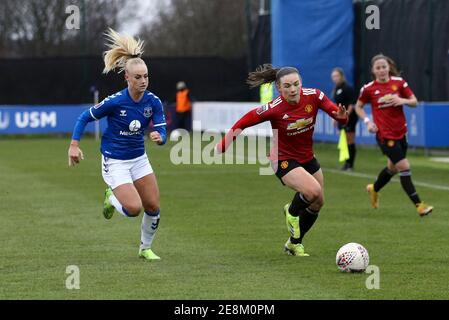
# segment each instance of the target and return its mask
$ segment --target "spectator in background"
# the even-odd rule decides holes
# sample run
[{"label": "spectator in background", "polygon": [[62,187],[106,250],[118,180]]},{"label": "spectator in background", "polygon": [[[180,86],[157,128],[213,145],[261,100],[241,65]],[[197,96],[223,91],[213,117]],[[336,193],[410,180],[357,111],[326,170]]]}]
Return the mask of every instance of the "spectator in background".
[{"label": "spectator in background", "polygon": [[190,90],[187,87],[185,81],[179,81],[176,86],[177,91],[176,96],[176,129],[184,129],[190,131],[191,127],[192,107],[192,98],[190,94]]},{"label": "spectator in background", "polygon": [[335,85],[333,92],[333,98],[336,104],[345,106],[349,116],[348,124],[344,125],[337,123],[337,125],[339,130],[345,130],[349,156],[342,168],[342,170],[348,171],[352,171],[356,154],[355,135],[356,126],[358,119],[357,113],[355,111],[354,106],[356,99],[354,89],[348,84],[347,84],[344,72],[342,68],[337,67],[332,70],[331,78]]}]

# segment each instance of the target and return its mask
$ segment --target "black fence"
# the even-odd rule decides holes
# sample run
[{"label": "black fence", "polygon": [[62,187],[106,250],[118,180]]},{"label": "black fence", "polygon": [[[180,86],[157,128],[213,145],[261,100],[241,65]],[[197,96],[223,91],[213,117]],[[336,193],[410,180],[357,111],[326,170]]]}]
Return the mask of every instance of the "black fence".
[{"label": "black fence", "polygon": [[[428,101],[449,101],[449,0],[354,0],[355,19],[354,28],[355,84],[357,89],[371,80],[370,67],[370,59],[380,52],[393,58],[419,100]],[[94,57],[7,59],[0,59],[0,104],[53,104],[82,103],[93,102],[92,88],[98,88],[101,98],[120,90],[126,86],[123,75],[112,74],[102,75],[103,62],[100,56]],[[253,70],[255,66],[271,61],[271,42],[270,15],[261,15],[257,27],[252,33],[249,45],[248,56],[234,59],[214,57],[152,58],[145,59],[149,68],[150,80],[149,90],[155,93],[168,105],[175,100],[175,86],[177,81],[184,80],[188,85],[197,101],[258,101],[258,90],[249,90],[245,82],[249,68]],[[368,6],[375,4],[380,10],[380,28],[371,30],[366,28],[365,21],[369,15],[365,10]]]},{"label": "black fence", "polygon": [[[102,75],[103,63],[102,58],[98,57],[40,58],[16,59],[0,59],[0,104],[52,104],[89,103],[93,101],[93,88],[99,89],[100,99],[126,87],[126,83],[123,74],[111,73],[107,75]],[[153,58],[145,59],[148,66],[150,79],[149,89],[161,98],[166,104],[175,101],[176,83],[181,80],[185,81],[191,90],[193,97],[198,100],[239,101],[250,101],[255,98],[254,91],[249,90],[245,82],[248,70],[246,57],[233,59],[226,59],[215,57],[195,57],[191,58]]]},{"label": "black fence", "polygon": [[[375,0],[367,1],[358,0],[354,3],[355,21],[354,27],[355,73],[355,85],[358,89],[365,83],[371,81],[370,66],[370,61],[373,56],[379,53],[383,53],[396,61],[400,70],[419,100],[430,101],[449,101],[449,0]],[[366,28],[365,22],[370,13],[366,14],[366,8],[371,5],[375,5],[379,8],[380,18],[380,28],[370,30]]]}]

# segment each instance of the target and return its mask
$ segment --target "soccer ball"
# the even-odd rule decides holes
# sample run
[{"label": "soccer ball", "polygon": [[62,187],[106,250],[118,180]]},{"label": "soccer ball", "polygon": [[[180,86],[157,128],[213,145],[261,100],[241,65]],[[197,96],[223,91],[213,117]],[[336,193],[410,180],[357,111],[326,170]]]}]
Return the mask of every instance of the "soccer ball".
[{"label": "soccer ball", "polygon": [[365,247],[360,244],[351,242],[344,245],[338,250],[336,257],[336,264],[340,271],[345,272],[364,272],[369,264],[369,256],[368,252]]}]

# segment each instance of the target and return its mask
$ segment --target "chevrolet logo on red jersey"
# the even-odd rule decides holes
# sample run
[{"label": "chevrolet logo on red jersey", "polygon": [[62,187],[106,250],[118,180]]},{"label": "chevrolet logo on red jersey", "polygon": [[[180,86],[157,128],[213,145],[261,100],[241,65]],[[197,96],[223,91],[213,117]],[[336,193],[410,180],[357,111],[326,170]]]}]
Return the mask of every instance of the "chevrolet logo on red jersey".
[{"label": "chevrolet logo on red jersey", "polygon": [[287,130],[290,130],[301,129],[307,126],[312,123],[313,123],[313,117],[309,117],[311,118],[301,119],[300,119],[294,122],[295,123],[290,123],[287,128]]},{"label": "chevrolet logo on red jersey", "polygon": [[385,103],[391,99],[393,98],[394,94],[387,94],[383,96],[378,99],[378,103]]}]

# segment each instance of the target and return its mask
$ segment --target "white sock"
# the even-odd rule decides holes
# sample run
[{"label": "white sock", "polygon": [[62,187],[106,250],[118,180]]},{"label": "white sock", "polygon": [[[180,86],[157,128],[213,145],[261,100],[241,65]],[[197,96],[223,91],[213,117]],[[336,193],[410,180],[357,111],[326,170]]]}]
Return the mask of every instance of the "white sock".
[{"label": "white sock", "polygon": [[143,215],[141,227],[141,244],[140,249],[146,249],[151,248],[152,243],[159,224],[160,216],[160,211],[159,209],[155,212],[149,212],[145,211]]},{"label": "white sock", "polygon": [[109,198],[109,200],[111,203],[116,209],[116,210],[124,216],[126,217],[130,217],[127,211],[126,210],[121,204],[115,196],[113,193]]}]

